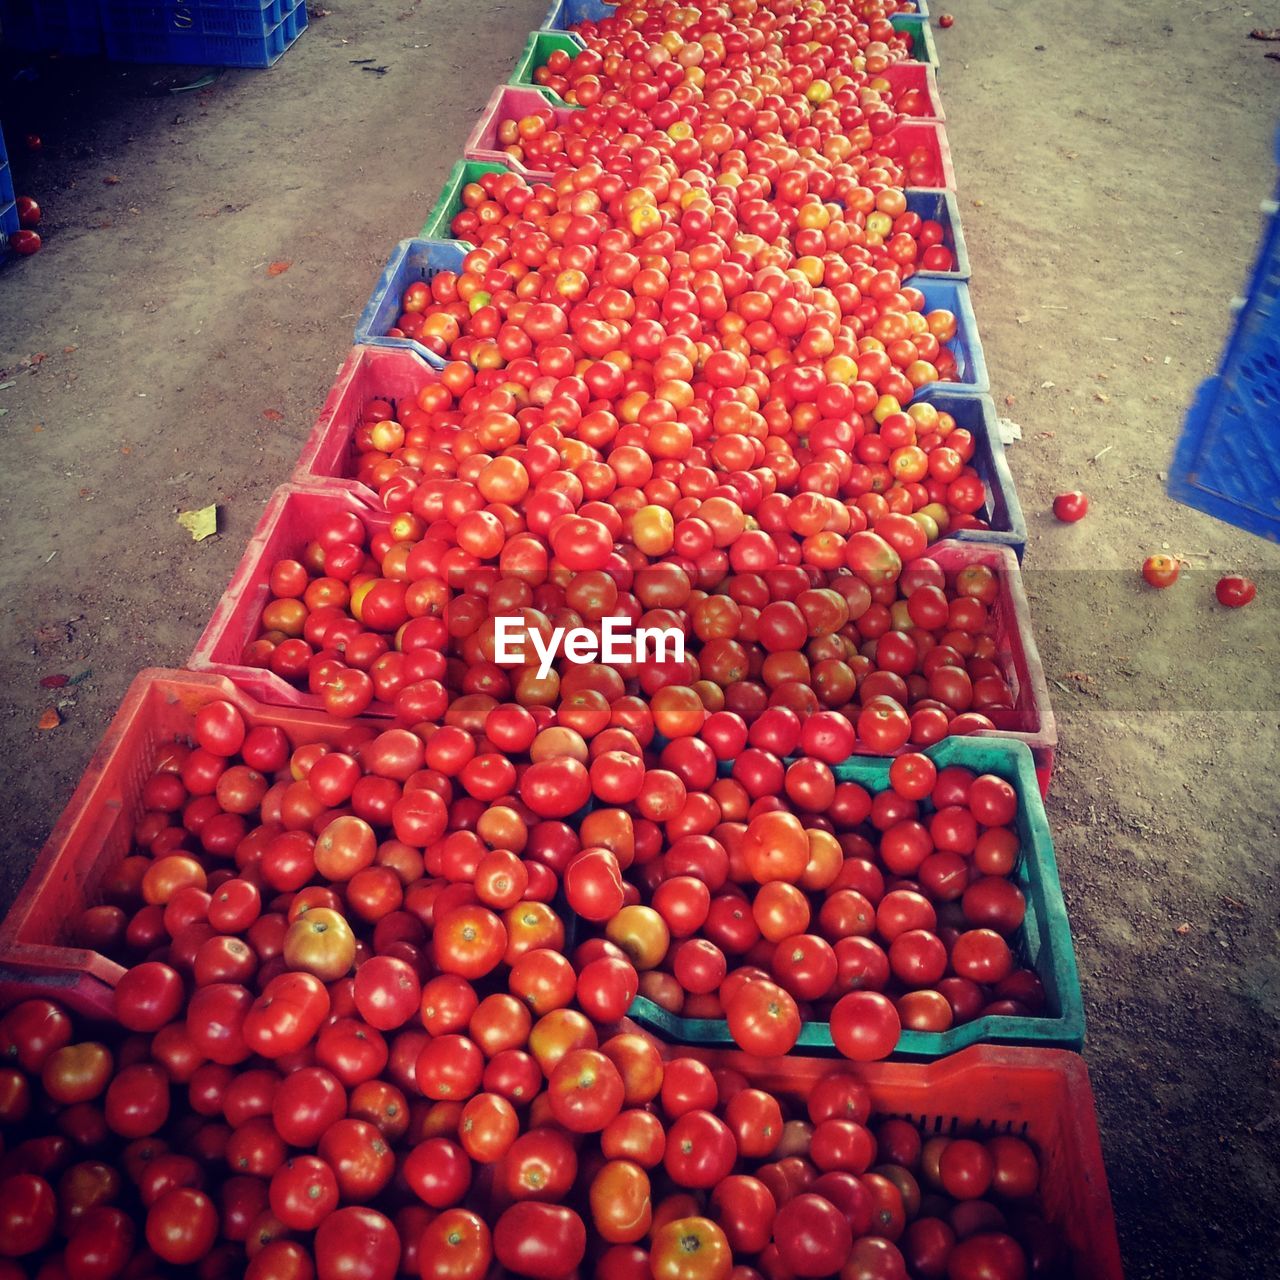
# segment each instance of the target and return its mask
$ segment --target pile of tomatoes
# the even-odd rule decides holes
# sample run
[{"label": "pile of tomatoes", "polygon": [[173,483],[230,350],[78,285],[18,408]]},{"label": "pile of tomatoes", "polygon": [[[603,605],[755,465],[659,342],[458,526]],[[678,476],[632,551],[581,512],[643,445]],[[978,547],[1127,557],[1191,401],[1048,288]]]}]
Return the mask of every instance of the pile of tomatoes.
[{"label": "pile of tomatoes", "polygon": [[[1056,1274],[1065,1257],[1063,1241],[1035,1208],[1041,1172],[1037,1150],[1017,1136],[928,1135],[903,1119],[872,1120],[869,1093],[855,1076],[835,1071],[770,1092],[735,1067],[660,1052],[651,1040],[628,1030],[571,1046],[529,1045],[534,1054],[484,1045],[488,1062],[455,1064],[447,1074],[423,1066],[445,1033],[416,1056],[389,1052],[377,1025],[395,1021],[389,1004],[368,1024],[351,1015],[332,1021],[301,1051],[284,1052],[283,1033],[295,1044],[320,1024],[316,998],[259,997],[242,1022],[248,1058],[227,1038],[212,1039],[192,1005],[182,1019],[182,978],[154,961],[117,993],[119,1027],[103,1032],[42,997],[21,1001],[0,1017],[0,1114],[8,1147],[0,1158],[0,1278],[162,1276],[187,1268],[203,1280],[420,1276],[475,1280],[496,1274],[551,1280],[580,1273],[626,1280],[722,1280],[734,1276],[982,1277]],[[423,996],[424,1016],[465,1026],[465,1009]],[[547,1074],[545,1088],[526,1096],[512,1054]]]}]

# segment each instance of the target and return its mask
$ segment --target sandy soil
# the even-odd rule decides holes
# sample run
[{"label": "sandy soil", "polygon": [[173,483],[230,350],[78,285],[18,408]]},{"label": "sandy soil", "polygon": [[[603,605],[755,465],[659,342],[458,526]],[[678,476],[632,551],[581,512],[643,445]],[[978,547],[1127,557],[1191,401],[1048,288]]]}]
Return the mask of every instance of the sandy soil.
[{"label": "sandy soil", "polygon": [[[1133,1278],[1267,1275],[1277,1248],[1280,980],[1276,895],[1280,552],[1165,498],[1163,476],[1191,389],[1215,365],[1258,230],[1257,206],[1276,184],[1271,138],[1279,68],[1246,32],[1280,24],[1280,2],[1214,4],[1211,0],[955,3],[956,26],[936,33],[980,324],[999,408],[1024,428],[1011,460],[1031,527],[1025,575],[1063,739],[1050,807],[1091,1021],[1087,1048],[1128,1272]],[[9,693],[0,712],[0,904],[12,895],[137,668],[182,663],[213,608],[270,491],[286,479],[391,243],[417,230],[490,87],[505,76],[546,1],[328,4],[333,8],[270,73],[226,72],[206,90],[172,95],[195,71],[86,64],[44,67],[37,83],[4,81],[4,122],[19,185],[46,207],[46,250],[0,271],[1,427],[9,463],[0,479],[0,650]],[[1157,549],[1184,555],[1192,568],[1163,596],[1142,588],[1136,565]],[[1259,578],[1259,601],[1239,614],[1213,605],[1212,582],[1227,569]],[[1053,493],[1075,486],[1092,495],[1090,518],[1067,528],[1046,514]],[[220,536],[193,545],[175,514],[219,502]],[[59,706],[63,725],[44,733],[35,724],[47,705]],[[84,678],[55,693],[38,684],[52,672]],[[43,135],[41,154],[23,151],[27,131]]]}]

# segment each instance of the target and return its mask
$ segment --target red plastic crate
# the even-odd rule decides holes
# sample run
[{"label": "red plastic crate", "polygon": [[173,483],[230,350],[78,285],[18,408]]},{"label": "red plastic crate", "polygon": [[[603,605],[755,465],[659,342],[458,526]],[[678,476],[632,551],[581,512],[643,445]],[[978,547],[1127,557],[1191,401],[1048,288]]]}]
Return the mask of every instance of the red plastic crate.
[{"label": "red plastic crate", "polygon": [[[322,710],[323,702],[317,695],[301,690],[270,671],[243,664],[244,649],[259,635],[262,611],[270,600],[269,576],[272,564],[280,558],[297,558],[313,538],[322,521],[336,512],[354,512],[372,533],[384,528],[392,516],[374,507],[351,490],[333,486],[289,484],[277,489],[268,503],[238,567],[187,663],[191,669],[225,675],[252,697],[274,706]],[[368,711],[372,716],[391,716],[395,713],[387,703],[375,702]]]},{"label": "red plastic crate", "polygon": [[1078,1280],[1122,1280],[1123,1272],[1088,1074],[1083,1058],[1067,1051],[988,1046],[975,1046],[928,1064],[888,1062],[869,1064],[794,1056],[762,1060],[734,1051],[663,1048],[667,1056],[687,1056],[744,1074],[752,1085],[791,1098],[804,1099],[820,1079],[834,1072],[854,1073],[870,1090],[873,1115],[904,1118],[921,1125],[930,1135],[951,1133],[1014,1134],[1035,1143],[1041,1155],[1040,1199],[1046,1218],[1062,1230],[1071,1249],[1071,1275]]},{"label": "red plastic crate", "polygon": [[935,173],[933,180],[923,180],[917,185],[955,190],[956,182],[950,147],[944,126],[937,121],[901,120],[886,136],[895,138],[899,144],[899,155],[903,158],[919,146],[925,148],[929,153]]},{"label": "red plastic crate", "polygon": [[941,123],[946,119],[940,96],[934,67],[926,62],[905,61],[891,64],[874,77],[888,82],[896,95],[911,89],[921,89],[926,93],[930,108],[926,115],[911,118],[917,120],[929,120]]},{"label": "red plastic crate", "polygon": [[0,986],[14,976],[33,981],[49,981],[48,975],[78,973],[112,987],[123,971],[118,964],[97,953],[69,945],[69,931],[84,909],[101,901],[100,888],[107,874],[132,851],[134,826],[142,811],[141,794],[161,745],[176,739],[191,740],[196,711],[210,702],[225,699],[238,707],[249,725],[279,726],[293,745],[338,741],[350,724],[316,712],[261,704],[221,676],[150,668],[136,676],[69,802],[53,829],[19,895],[0,926]]},{"label": "red plastic crate", "polygon": [[944,540],[933,544],[925,553],[948,572],[973,564],[985,565],[998,574],[1000,589],[995,609],[997,660],[1009,679],[1015,698],[1013,724],[1008,728],[981,731],[973,736],[1009,738],[1024,742],[1031,750],[1042,795],[1048,794],[1057,742],[1056,723],[1050,702],[1047,682],[1031,625],[1030,612],[1016,555],[1012,548],[993,544]]},{"label": "red plastic crate", "polygon": [[560,125],[581,108],[554,104],[536,87],[501,85],[495,89],[464,145],[464,158],[471,160],[501,162],[531,183],[550,180],[551,173],[530,168],[507,154],[496,138],[499,122],[508,119],[518,119],[540,108],[550,107]]},{"label": "red plastic crate", "polygon": [[355,428],[361,423],[365,406],[375,398],[395,400],[414,397],[425,386],[438,380],[440,374],[412,351],[391,350],[367,346],[355,346],[341,367],[316,423],[305,444],[291,479],[293,483],[312,486],[336,479],[343,481],[343,486],[369,504],[377,504],[379,498],[374,490],[354,478],[356,460],[352,445]]}]

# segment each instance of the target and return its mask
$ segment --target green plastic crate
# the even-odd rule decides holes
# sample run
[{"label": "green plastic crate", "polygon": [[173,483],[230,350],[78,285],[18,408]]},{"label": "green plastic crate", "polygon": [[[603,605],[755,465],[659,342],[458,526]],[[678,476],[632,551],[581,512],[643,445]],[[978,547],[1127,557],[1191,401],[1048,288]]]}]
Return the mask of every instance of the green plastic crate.
[{"label": "green plastic crate", "polygon": [[478,181],[484,174],[509,171],[505,165],[494,162],[468,160],[464,159],[455,162],[418,236],[423,239],[452,239],[450,224],[461,208],[461,192],[466,185]]},{"label": "green plastic crate", "polygon": [[912,58],[916,61],[932,65],[936,70],[939,64],[937,52],[928,18],[917,14],[899,14],[891,16],[890,21],[896,31],[910,34],[912,39]]},{"label": "green plastic crate", "polygon": [[572,57],[586,49],[585,43],[573,33],[550,31],[537,31],[531,33],[507,83],[520,86],[541,88],[553,106],[569,106],[559,95],[538,85],[534,78],[535,69],[545,64],[552,53],[557,50],[563,50]]},{"label": "green plastic crate", "polygon": [[[1029,748],[1021,742],[951,737],[925,751],[940,770],[951,764],[1002,777],[1013,783],[1018,793],[1017,830],[1022,848],[1013,878],[1026,897],[1027,919],[1011,944],[1018,961],[1037,972],[1045,988],[1047,1014],[1035,1017],[991,1016],[977,1019],[940,1033],[903,1030],[894,1057],[934,1060],[976,1043],[1021,1044],[1080,1051],[1086,1031],[1078,970],[1049,827]],[[670,1041],[689,1045],[730,1046],[734,1043],[725,1020],[676,1017],[644,997],[637,997],[628,1013],[631,1018]],[[834,769],[838,781],[856,781],[874,794],[889,787],[889,759],[857,756]],[[802,1027],[796,1051],[836,1053],[827,1023],[809,1022]]]}]

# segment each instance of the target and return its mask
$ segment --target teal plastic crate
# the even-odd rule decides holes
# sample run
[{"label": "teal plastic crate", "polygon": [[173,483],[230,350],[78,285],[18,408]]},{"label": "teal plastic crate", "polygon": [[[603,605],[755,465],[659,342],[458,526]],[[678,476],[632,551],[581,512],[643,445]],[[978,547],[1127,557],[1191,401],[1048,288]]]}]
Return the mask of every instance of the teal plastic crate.
[{"label": "teal plastic crate", "polygon": [[939,64],[937,52],[928,18],[922,14],[900,14],[891,16],[891,24],[896,31],[910,36],[912,44],[912,59],[931,65],[936,69]]},{"label": "teal plastic crate", "polygon": [[[1078,970],[1050,832],[1029,749],[1024,744],[993,739],[950,738],[924,751],[940,769],[953,764],[1000,776],[1013,783],[1018,793],[1017,829],[1022,852],[1012,877],[1026,897],[1026,921],[1011,945],[1020,962],[1037,973],[1044,985],[1047,1012],[1036,1017],[986,1016],[939,1033],[903,1030],[894,1057],[934,1060],[977,1043],[1081,1049],[1085,1034],[1085,1019]],[[676,1017],[644,997],[637,997],[628,1013],[632,1019],[671,1042],[703,1046],[730,1046],[734,1043],[725,1020]],[[890,760],[857,756],[834,770],[838,781],[855,781],[875,794],[888,788]],[[836,1054],[828,1023],[810,1022],[802,1027],[796,1051]]]}]

